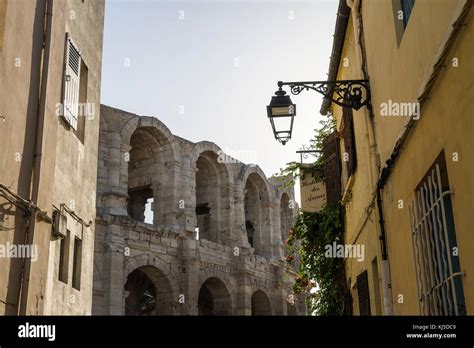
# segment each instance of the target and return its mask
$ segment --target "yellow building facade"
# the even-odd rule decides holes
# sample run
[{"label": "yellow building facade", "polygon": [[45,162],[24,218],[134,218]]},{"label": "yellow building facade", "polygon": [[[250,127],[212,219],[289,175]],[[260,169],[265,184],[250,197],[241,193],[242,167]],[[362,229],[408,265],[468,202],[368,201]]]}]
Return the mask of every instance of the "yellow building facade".
[{"label": "yellow building facade", "polygon": [[344,244],[364,245],[363,261],[346,257],[346,275],[352,294],[354,314],[389,315],[472,315],[474,311],[474,282],[470,276],[474,269],[473,249],[474,240],[469,221],[474,191],[474,142],[471,135],[474,130],[474,121],[471,114],[474,107],[474,69],[471,62],[474,51],[474,18],[471,1],[457,0],[419,0],[343,1],[339,8],[329,78],[344,80],[364,79],[370,82],[371,109],[350,110],[334,104],[323,104],[322,113],[332,110],[341,139],[343,205],[345,210]]}]

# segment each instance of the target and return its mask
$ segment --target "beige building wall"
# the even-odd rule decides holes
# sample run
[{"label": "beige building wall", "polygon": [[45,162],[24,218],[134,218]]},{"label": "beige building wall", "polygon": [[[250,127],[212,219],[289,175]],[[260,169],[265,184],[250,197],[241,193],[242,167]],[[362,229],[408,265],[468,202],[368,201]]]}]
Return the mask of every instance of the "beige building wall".
[{"label": "beige building wall", "polygon": [[[95,218],[95,195],[99,118],[99,100],[104,8],[104,1],[58,1],[2,0],[0,11],[1,52],[0,57],[1,93],[0,115],[4,117],[0,125],[0,134],[2,153],[0,160],[0,184],[13,193],[27,200],[33,200],[44,213],[42,218],[30,219],[30,227],[26,229],[20,210],[11,205],[2,205],[3,218],[0,222],[8,231],[0,236],[0,244],[31,244],[38,249],[37,261],[16,259],[0,258],[0,313],[9,314],[90,314],[92,298],[93,241],[94,225],[82,230],[73,215],[87,222]],[[84,137],[78,132],[73,132],[58,115],[57,107],[61,100],[65,59],[65,46],[66,32],[70,33],[73,39],[80,48],[81,54],[88,69],[87,98],[82,101],[95,105],[95,115],[84,122]],[[82,237],[81,277],[80,290],[72,289],[72,251],[67,265],[70,269],[67,284],[58,281],[59,239],[52,235],[52,216],[54,208],[58,208],[65,203],[75,214],[68,216],[68,228],[73,236]],[[50,23],[51,35],[42,50],[45,20]],[[37,121],[44,116],[43,133],[38,132]],[[35,176],[33,169],[36,137],[38,139],[36,151]],[[44,14],[49,3],[51,15],[50,20]],[[2,189],[1,203],[5,203],[5,190]]]},{"label": "beige building wall", "polygon": [[[389,258],[392,275],[392,292],[394,299],[394,312],[399,315],[420,314],[417,296],[417,285],[413,257],[411,232],[408,208],[415,196],[415,190],[441,151],[445,151],[450,187],[455,192],[452,196],[454,219],[461,270],[467,274],[462,277],[467,314],[474,314],[474,281],[470,276],[474,269],[474,256],[471,251],[474,241],[471,226],[471,214],[474,190],[474,164],[472,160],[474,122],[472,116],[474,101],[472,56],[474,52],[474,17],[471,9],[452,47],[448,50],[438,77],[426,99],[422,101],[421,118],[416,122],[400,152],[383,192],[384,208]],[[382,164],[389,158],[398,136],[403,132],[408,117],[380,116],[380,105],[390,99],[399,102],[417,101],[444,45],[465,2],[456,0],[416,1],[406,29],[398,45],[392,0],[375,2],[363,1],[362,6],[367,54],[372,90],[372,102],[374,107],[377,142]],[[403,209],[398,206],[400,200],[404,203]],[[453,160],[456,152],[460,160]]]},{"label": "beige building wall", "polygon": [[[26,128],[28,117],[37,111],[28,109],[28,92],[30,83],[38,84],[38,77],[27,68],[22,69],[20,63],[25,67],[31,66],[38,57],[32,57],[33,33],[35,13],[33,5],[23,9],[23,16],[31,20],[24,20],[20,26],[20,16],[16,15],[20,10],[20,2],[9,3],[2,0],[0,14],[1,45],[0,64],[0,93],[2,97],[0,101],[0,137],[1,141],[0,172],[0,182],[22,196],[29,196],[29,188],[24,185],[20,188],[18,182],[25,179],[25,172],[31,172],[32,151],[24,148],[24,144],[27,139],[33,138],[34,134]],[[11,313],[15,311],[18,303],[21,262],[17,259],[2,257],[0,261],[1,274],[0,299],[0,313]],[[20,242],[22,238],[15,231],[25,228],[25,221],[13,206],[2,205],[2,232],[0,236],[1,245]],[[12,95],[8,98],[4,98],[8,90]],[[2,204],[9,203],[2,197]],[[17,161],[23,157],[23,161]]]},{"label": "beige building wall", "polygon": [[[373,203],[375,185],[374,170],[373,165],[369,140],[369,111],[364,107],[357,111],[353,109],[353,117],[357,162],[357,166],[354,173],[348,177],[346,160],[344,161],[345,149],[344,139],[341,138],[342,177],[341,175],[343,193],[342,202],[345,209],[345,219],[344,244],[363,247],[363,258],[358,259],[354,257],[345,259],[346,277],[353,297],[353,314],[359,315],[359,303],[356,283],[357,277],[364,271],[368,271],[368,277],[370,308],[372,315],[381,315],[381,298],[379,266],[374,269],[371,264],[375,259],[376,265],[380,260],[377,220]],[[337,79],[344,80],[364,79],[361,64],[360,52],[356,41],[357,33],[355,33],[353,23],[354,17],[350,15],[347,26]],[[333,103],[332,107],[333,115],[336,121],[337,130],[342,134],[344,127],[341,107]]]}]

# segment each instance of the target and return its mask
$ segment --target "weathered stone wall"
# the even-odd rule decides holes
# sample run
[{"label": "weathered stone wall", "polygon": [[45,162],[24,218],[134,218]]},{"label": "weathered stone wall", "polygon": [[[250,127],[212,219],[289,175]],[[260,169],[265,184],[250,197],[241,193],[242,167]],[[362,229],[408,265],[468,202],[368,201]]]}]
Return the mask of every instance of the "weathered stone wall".
[{"label": "weathered stone wall", "polygon": [[[281,230],[290,228],[295,209],[293,189],[283,188],[268,181],[260,167],[228,160],[217,145],[209,142],[193,143],[173,135],[157,118],[140,116],[102,105],[99,147],[93,314],[102,315],[144,314],[151,315],[167,314],[264,315],[306,314],[301,298],[294,306],[287,301],[294,281],[294,271],[287,272],[283,239],[289,232]],[[144,223],[144,200],[136,188],[152,194],[153,224]],[[253,231],[251,241],[248,237],[250,224]],[[139,208],[140,215],[133,213]]]}]

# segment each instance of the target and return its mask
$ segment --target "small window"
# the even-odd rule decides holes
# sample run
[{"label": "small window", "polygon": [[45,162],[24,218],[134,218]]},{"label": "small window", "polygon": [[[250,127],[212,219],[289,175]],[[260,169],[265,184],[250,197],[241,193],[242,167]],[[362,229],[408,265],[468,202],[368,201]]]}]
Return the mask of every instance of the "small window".
[{"label": "small window", "polygon": [[356,277],[359,309],[359,315],[364,316],[371,316],[370,305],[369,288],[367,271],[365,271]]},{"label": "small window", "polygon": [[69,251],[70,232],[68,229],[66,237],[60,239],[59,262],[58,279],[63,282],[67,284],[68,281]]},{"label": "small window", "polygon": [[80,239],[76,238],[74,240],[73,269],[72,280],[72,287],[78,290],[80,290],[81,275],[82,253],[82,242]]},{"label": "small window", "polygon": [[346,163],[347,167],[347,173],[348,177],[355,172],[357,164],[356,148],[354,127],[353,114],[352,108],[344,107],[343,110],[343,122],[344,126],[343,130],[344,144],[344,151],[343,159]]},{"label": "small window", "polygon": [[406,28],[414,5],[415,0],[400,0],[401,4],[401,9],[403,16],[402,20],[403,22],[403,27]]},{"label": "small window", "polygon": [[81,62],[81,58],[79,50],[68,34],[66,37],[66,46],[65,63],[63,83],[62,114],[62,116],[70,127],[76,131],[77,129],[79,106],[78,108],[80,90]]},{"label": "small window", "polygon": [[397,44],[400,45],[405,30],[408,25],[409,19],[411,15],[413,8],[415,4],[415,0],[392,0],[392,5],[394,17],[396,37],[397,39]]}]

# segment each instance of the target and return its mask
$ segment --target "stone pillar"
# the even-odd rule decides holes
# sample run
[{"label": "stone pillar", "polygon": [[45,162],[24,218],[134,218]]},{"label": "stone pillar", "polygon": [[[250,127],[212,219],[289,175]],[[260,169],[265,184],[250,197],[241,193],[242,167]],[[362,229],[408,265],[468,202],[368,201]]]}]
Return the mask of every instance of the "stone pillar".
[{"label": "stone pillar", "polygon": [[198,315],[198,306],[199,284],[199,270],[200,266],[197,254],[197,241],[192,239],[181,239],[182,251],[182,261],[183,259],[182,267],[184,267],[185,271],[184,273],[182,269],[181,286],[181,290],[185,296],[185,303],[181,305],[181,315]]},{"label": "stone pillar", "polygon": [[179,223],[184,230],[190,232],[194,233],[195,228],[196,224],[195,211],[195,199],[194,195],[195,189],[195,177],[196,173],[195,170],[191,170],[189,162],[189,156],[183,156],[183,162],[184,164],[181,173],[181,189],[178,201],[182,201],[184,208],[180,207],[178,212],[179,216]]},{"label": "stone pillar", "polygon": [[247,316],[252,314],[251,301],[252,290],[249,278],[246,271],[246,262],[247,256],[245,250],[238,256],[236,277],[237,283],[237,290],[235,307],[235,315],[245,315]]},{"label": "stone pillar", "polygon": [[125,154],[129,152],[132,146],[120,143],[121,139],[118,133],[111,133],[112,137],[111,142],[114,147],[109,149],[109,158],[103,160],[109,164],[106,165],[109,175],[108,173],[107,192],[102,193],[103,205],[106,209],[105,213],[118,216],[128,216],[127,204],[128,196],[128,163],[126,160]]},{"label": "stone pillar", "polygon": [[182,194],[183,185],[181,179],[181,168],[179,163],[174,160],[172,166],[170,170],[170,178],[171,180],[169,193],[164,202],[163,215],[164,213],[164,220],[167,226],[172,230],[176,232],[180,231],[180,222],[178,216],[180,212],[179,207],[179,202],[181,198]]},{"label": "stone pillar", "polygon": [[120,186],[120,170],[122,163],[124,160],[121,155],[121,135],[115,132],[110,132],[109,135],[108,163],[107,168],[108,166],[108,185],[117,188],[121,187]]},{"label": "stone pillar", "polygon": [[245,218],[244,195],[244,190],[241,185],[235,185],[234,194],[234,218],[232,232],[232,239],[236,241],[237,246],[249,249],[251,246],[249,242],[248,243],[247,233],[245,225]]},{"label": "stone pillar", "polygon": [[283,260],[285,256],[284,249],[284,244],[282,239],[281,226],[280,205],[278,200],[274,200],[272,207],[272,218],[273,222],[272,239],[272,249],[271,253],[273,258],[277,260]]},{"label": "stone pillar", "polygon": [[104,315],[122,315],[124,311],[123,295],[124,281],[123,283],[124,261],[124,241],[122,228],[117,225],[108,225],[105,240],[104,271],[104,302],[106,310],[104,311]]}]

